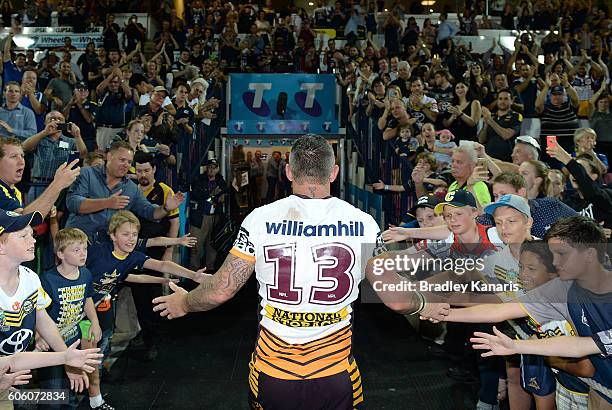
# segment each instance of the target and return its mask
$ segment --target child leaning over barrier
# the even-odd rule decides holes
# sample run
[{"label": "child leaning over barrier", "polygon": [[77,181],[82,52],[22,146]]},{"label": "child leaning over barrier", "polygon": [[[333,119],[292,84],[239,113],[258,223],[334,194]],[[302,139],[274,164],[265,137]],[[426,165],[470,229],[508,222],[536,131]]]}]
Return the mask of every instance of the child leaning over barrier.
[{"label": "child leaning over barrier", "polygon": [[[141,274],[130,274],[134,270],[147,269],[190,279],[200,283],[207,276],[202,269],[196,272],[185,268],[171,261],[162,261],[148,257],[144,252],[136,250],[140,225],[138,218],[131,212],[122,210],[115,213],[109,223],[108,232],[110,236],[111,242],[98,242],[90,246],[86,265],[93,275],[93,299],[102,331],[102,337],[99,344],[102,352],[106,357],[110,351],[110,341],[114,332],[116,288],[120,282],[142,283],[168,283],[169,279]],[[99,380],[99,372],[90,373],[90,401],[93,393],[100,399]],[[108,406],[102,408],[106,410],[112,408]]]}]

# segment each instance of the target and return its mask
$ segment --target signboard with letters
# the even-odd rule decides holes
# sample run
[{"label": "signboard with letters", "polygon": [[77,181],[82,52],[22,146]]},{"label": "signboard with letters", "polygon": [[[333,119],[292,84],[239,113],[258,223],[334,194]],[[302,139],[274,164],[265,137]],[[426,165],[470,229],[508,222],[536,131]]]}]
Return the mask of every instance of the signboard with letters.
[{"label": "signboard with letters", "polygon": [[333,75],[295,74],[230,74],[230,98],[231,110],[227,126],[227,133],[231,135],[243,135],[296,134],[315,133],[326,135],[338,133],[338,123],[336,111],[336,95],[337,89],[336,80]]}]

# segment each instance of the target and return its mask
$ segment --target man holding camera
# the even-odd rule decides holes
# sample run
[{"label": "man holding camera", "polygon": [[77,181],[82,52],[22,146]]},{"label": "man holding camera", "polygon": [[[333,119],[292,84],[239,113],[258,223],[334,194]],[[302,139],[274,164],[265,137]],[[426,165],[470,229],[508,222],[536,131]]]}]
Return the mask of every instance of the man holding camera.
[{"label": "man holding camera", "polygon": [[[64,163],[69,163],[76,159],[85,157],[88,151],[82,137],[80,128],[75,123],[66,123],[64,115],[57,111],[52,111],[45,117],[45,128],[40,132],[30,137],[23,142],[23,151],[33,153],[32,184],[27,196],[27,202],[30,203],[37,199],[53,180],[57,169]],[[72,138],[65,136],[64,132],[72,136]]]},{"label": "man holding camera", "polygon": [[223,214],[223,205],[227,188],[227,184],[223,178],[219,173],[219,166],[216,159],[209,159],[205,173],[199,173],[194,177],[191,188],[189,219],[190,223],[190,232],[193,237],[197,238],[197,245],[191,249],[191,266],[201,266],[200,262],[202,253],[204,250],[207,271],[209,272],[215,268],[216,252],[212,245],[212,237],[214,234],[214,228],[218,223]]}]

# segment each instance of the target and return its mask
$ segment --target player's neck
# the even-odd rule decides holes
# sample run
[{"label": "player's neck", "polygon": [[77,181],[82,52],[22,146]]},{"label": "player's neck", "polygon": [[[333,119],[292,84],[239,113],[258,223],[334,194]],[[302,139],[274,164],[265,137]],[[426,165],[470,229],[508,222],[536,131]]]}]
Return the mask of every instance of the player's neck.
[{"label": "player's neck", "polygon": [[71,280],[78,279],[79,275],[79,267],[75,265],[70,264],[64,261],[59,265],[57,267],[58,272],[65,278]]},{"label": "player's neck", "polygon": [[298,195],[304,196],[310,198],[317,198],[322,199],[330,196],[330,184],[325,185],[309,184],[307,183],[303,184],[299,184],[294,181],[292,184],[292,190],[293,194]]}]

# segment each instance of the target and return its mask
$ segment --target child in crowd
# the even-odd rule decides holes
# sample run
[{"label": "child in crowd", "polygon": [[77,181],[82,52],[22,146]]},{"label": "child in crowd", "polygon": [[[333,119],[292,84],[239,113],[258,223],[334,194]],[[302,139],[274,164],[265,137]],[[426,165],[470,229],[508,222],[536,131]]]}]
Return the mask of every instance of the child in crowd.
[{"label": "child in crowd", "polygon": [[435,154],[428,152],[422,152],[416,156],[417,165],[414,169],[423,173],[423,184],[428,194],[437,194],[446,195],[446,189],[449,184],[448,179],[443,175],[437,172],[438,167],[438,163],[435,157]]},{"label": "child in crowd", "polygon": [[[31,270],[21,265],[24,262],[34,260],[35,242],[32,227],[44,222],[42,215],[37,212],[21,215],[8,211],[0,211],[0,354],[5,357],[26,351],[32,339],[35,331],[41,335],[55,352],[66,352],[67,347],[55,324],[45,309],[50,303],[49,297],[42,287],[38,275]],[[79,392],[88,385],[88,380],[82,370],[67,366],[65,370],[70,380],[70,387]],[[54,359],[45,363],[61,364],[63,359],[58,355],[54,355]],[[83,357],[71,352],[65,356]],[[88,351],[87,356],[94,351]]]},{"label": "child in crowd", "polygon": [[[55,253],[60,262],[58,266],[44,273],[41,277],[42,288],[50,296],[51,304],[47,307],[47,311],[55,323],[66,344],[71,345],[81,339],[93,340],[96,344],[101,338],[102,333],[98,320],[93,300],[92,275],[85,266],[87,255],[87,235],[78,228],[65,228],[58,232],[54,241]],[[67,380],[63,375],[63,368],[58,366],[42,369],[39,373],[41,387],[47,389],[67,389]],[[91,326],[88,334],[81,334],[79,323],[84,315],[90,320]],[[37,338],[37,349],[47,351],[49,346],[42,339]],[[71,395],[71,403],[76,404],[76,397]]]},{"label": "child in crowd", "polygon": [[[571,324],[576,336],[592,337],[612,329],[612,272],[605,267],[606,259],[607,241],[603,228],[590,218],[578,216],[559,219],[550,228],[545,237],[553,257],[553,265],[559,277],[555,278],[519,297],[520,303],[506,303],[494,305],[482,305],[461,309],[452,309],[445,320],[456,322],[483,322],[498,323],[505,320],[527,317],[540,328],[546,323],[565,320]],[[612,362],[601,356],[588,356],[595,369],[593,377],[580,379],[590,386],[588,399],[590,408],[609,408],[612,403],[612,399],[609,395],[612,387]]]},{"label": "child in crowd", "polygon": [[[110,342],[114,331],[115,311],[115,300],[117,292],[117,285],[123,282],[140,283],[168,283],[169,279],[147,275],[129,273],[135,270],[146,269],[166,273],[200,282],[208,275],[203,274],[204,269],[195,272],[185,268],[171,261],[162,261],[151,258],[139,250],[135,250],[137,246],[140,223],[137,217],[131,212],[123,210],[115,213],[110,220],[108,231],[112,242],[98,242],[89,247],[86,265],[93,275],[93,299],[102,331],[102,336],[99,346],[106,357],[110,351]],[[91,407],[110,410],[111,406],[101,407],[105,404],[100,393],[99,371],[90,374],[90,385],[89,394]],[[87,342],[83,342],[84,347],[91,346]]]},{"label": "child in crowd", "polygon": [[450,130],[444,129],[443,130],[437,131],[436,134],[438,138],[435,143],[434,154],[438,163],[438,170],[441,170],[449,166],[452,160],[451,158],[452,150],[458,146],[452,141],[454,137],[453,133]]},{"label": "child in crowd", "polygon": [[412,161],[419,145],[417,140],[412,134],[412,129],[411,125],[406,125],[401,127],[399,131],[399,137],[396,141],[396,145],[395,152],[402,158]]}]

